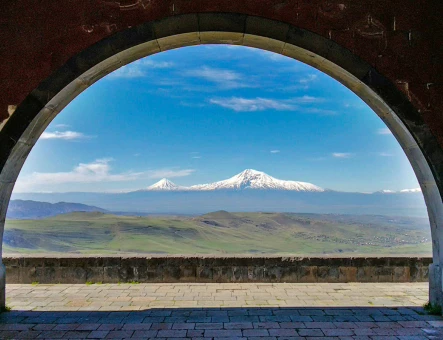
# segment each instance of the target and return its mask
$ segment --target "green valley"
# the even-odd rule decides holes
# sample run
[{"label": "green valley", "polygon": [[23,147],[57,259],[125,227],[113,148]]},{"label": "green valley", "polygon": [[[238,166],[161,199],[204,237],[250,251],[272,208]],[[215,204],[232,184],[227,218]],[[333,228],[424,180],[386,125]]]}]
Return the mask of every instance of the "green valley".
[{"label": "green valley", "polygon": [[98,212],[75,212],[42,219],[28,220],[7,220],[4,241],[4,251],[5,255],[22,254],[66,253],[79,254],[141,254],[164,255],[168,254],[245,255],[353,256],[360,255],[431,255],[431,239],[428,221],[424,218],[395,217],[372,215],[304,214],[296,213],[231,213],[224,211],[219,211],[199,216],[124,216]]}]

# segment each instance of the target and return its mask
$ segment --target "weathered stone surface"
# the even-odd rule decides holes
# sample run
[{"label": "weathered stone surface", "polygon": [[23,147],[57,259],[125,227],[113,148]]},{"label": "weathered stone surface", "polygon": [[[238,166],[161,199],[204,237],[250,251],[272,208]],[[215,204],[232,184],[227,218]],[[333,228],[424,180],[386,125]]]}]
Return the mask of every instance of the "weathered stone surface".
[{"label": "weathered stone surface", "polygon": [[416,282],[427,281],[428,275],[428,265],[433,262],[431,258],[409,258],[405,257],[389,258],[295,258],[270,257],[266,258],[244,257],[135,257],[128,258],[122,257],[68,257],[64,258],[34,257],[24,257],[22,258],[5,258],[4,263],[6,267],[8,283],[30,283],[36,281],[42,283],[73,283],[96,282],[110,283],[125,282],[262,282],[303,282],[307,283],[318,282],[336,283],[341,282]]}]

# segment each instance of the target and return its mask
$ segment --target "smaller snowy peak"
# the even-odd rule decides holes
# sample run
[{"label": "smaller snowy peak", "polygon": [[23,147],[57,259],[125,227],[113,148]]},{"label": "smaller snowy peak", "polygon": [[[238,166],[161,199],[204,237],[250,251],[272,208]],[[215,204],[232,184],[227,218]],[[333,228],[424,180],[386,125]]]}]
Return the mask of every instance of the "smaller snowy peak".
[{"label": "smaller snowy peak", "polygon": [[149,187],[145,190],[152,191],[165,191],[178,190],[181,188],[180,187],[176,185],[176,184],[165,178],[162,179]]},{"label": "smaller snowy peak", "polygon": [[421,191],[421,189],[419,188],[415,188],[411,189],[404,189],[399,191],[387,190],[381,190],[373,193],[378,194],[376,193],[383,194],[391,194],[408,193],[420,193]]},{"label": "smaller snowy peak", "polygon": [[400,193],[417,193],[421,192],[421,188],[414,188],[412,189],[406,189],[400,190]]},{"label": "smaller snowy peak", "polygon": [[377,191],[376,193],[389,194],[397,193],[395,191],[391,190],[379,190],[381,191]]}]

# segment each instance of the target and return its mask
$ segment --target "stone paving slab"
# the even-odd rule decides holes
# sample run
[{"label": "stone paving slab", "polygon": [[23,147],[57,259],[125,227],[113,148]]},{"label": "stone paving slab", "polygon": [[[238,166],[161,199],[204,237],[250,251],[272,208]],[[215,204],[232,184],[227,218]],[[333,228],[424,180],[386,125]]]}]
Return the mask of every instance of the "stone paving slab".
[{"label": "stone paving slab", "polygon": [[35,285],[13,284],[7,285],[7,304],[13,310],[0,314],[0,339],[145,339],[154,338],[167,339],[182,338],[205,339],[266,339],[333,340],[372,340],[393,339],[400,340],[443,339],[443,318],[426,314],[422,306],[428,299],[428,283],[334,283],[320,284],[251,283],[201,284],[180,283],[162,284],[101,284],[85,285],[77,284]]}]

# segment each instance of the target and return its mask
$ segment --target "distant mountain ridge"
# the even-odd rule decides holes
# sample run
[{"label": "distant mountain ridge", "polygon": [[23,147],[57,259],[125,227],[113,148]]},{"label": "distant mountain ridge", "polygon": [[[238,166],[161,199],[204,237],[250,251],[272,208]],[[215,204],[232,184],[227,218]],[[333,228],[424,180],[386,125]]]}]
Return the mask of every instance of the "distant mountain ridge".
[{"label": "distant mountain ridge", "polygon": [[7,212],[7,218],[12,219],[37,219],[49,217],[72,212],[109,212],[108,210],[93,206],[77,203],[69,203],[65,202],[51,203],[28,200],[11,200]]},{"label": "distant mountain ridge", "polygon": [[281,180],[273,177],[263,172],[252,169],[247,169],[229,179],[206,184],[194,185],[189,187],[179,186],[165,178],[145,189],[147,191],[169,191],[173,190],[178,191],[202,191],[225,190],[243,190],[247,189],[270,190],[283,190],[303,192],[323,192],[326,190],[314,184],[305,182]]}]

